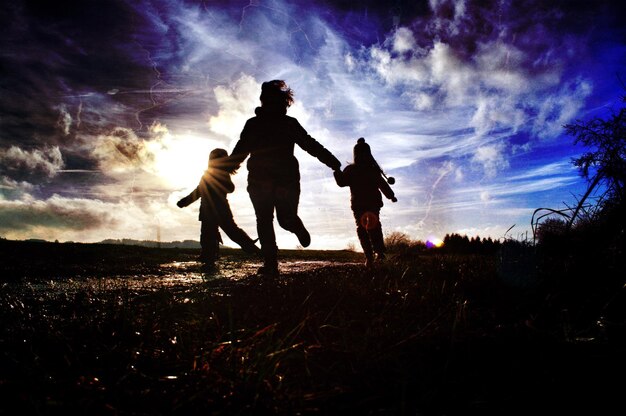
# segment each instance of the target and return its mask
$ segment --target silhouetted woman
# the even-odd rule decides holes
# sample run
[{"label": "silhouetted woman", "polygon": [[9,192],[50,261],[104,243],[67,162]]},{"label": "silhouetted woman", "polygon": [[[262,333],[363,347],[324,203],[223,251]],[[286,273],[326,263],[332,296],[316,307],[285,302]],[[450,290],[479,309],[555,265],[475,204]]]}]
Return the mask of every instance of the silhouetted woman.
[{"label": "silhouetted woman", "polygon": [[259,273],[274,275],[278,273],[277,249],[273,220],[274,210],[280,227],[295,234],[303,248],[310,245],[310,235],[298,215],[298,210],[300,191],[300,177],[298,160],[294,157],[294,149],[296,144],[333,170],[340,169],[342,163],[322,145],[308,134],[295,118],[286,115],[288,107],[293,104],[293,93],[283,80],[272,80],[262,84],[260,99],[262,105],[255,110],[256,116],[247,121],[231,154],[234,171],[250,155],[247,165],[248,171],[248,190],[256,215],[258,234],[264,259],[264,264]]},{"label": "silhouetted woman", "polygon": [[353,212],[357,228],[357,235],[365,255],[367,267],[373,264],[375,254],[379,260],[384,258],[386,250],[379,215],[383,204],[381,192],[393,202],[397,202],[395,195],[388,183],[383,177],[383,173],[378,164],[372,156],[370,146],[366,143],[364,138],[359,138],[353,150],[354,161],[342,171],[338,170],[334,172],[335,180],[340,187],[349,186],[351,195],[351,208]]}]

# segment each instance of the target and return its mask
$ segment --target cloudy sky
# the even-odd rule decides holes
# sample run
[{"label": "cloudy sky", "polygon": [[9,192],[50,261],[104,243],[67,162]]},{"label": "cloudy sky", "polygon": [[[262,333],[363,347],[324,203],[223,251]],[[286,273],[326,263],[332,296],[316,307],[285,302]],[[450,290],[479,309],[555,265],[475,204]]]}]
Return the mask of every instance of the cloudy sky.
[{"label": "cloudy sky", "polygon": [[[471,0],[353,1],[184,0],[14,1],[0,5],[0,236],[12,239],[42,238],[48,240],[93,242],[108,238],[156,239],[159,229],[161,241],[199,239],[198,202],[181,210],[174,203],[195,187],[206,165],[209,151],[217,146],[231,151],[246,120],[254,115],[262,81],[282,78],[295,90],[296,104],[288,111],[312,135],[347,165],[357,138],[364,136],[385,173],[396,178],[397,203],[386,202],[380,214],[384,232],[400,231],[415,239],[441,238],[449,232],[483,236],[524,238],[536,207],[563,208],[584,191],[585,185],[570,161],[583,151],[563,130],[563,124],[605,114],[620,107],[626,79],[626,17],[620,1]],[[330,170],[306,153],[298,149],[302,175],[300,215],[312,234],[312,248],[340,249],[357,242],[349,204],[349,189],[336,187]],[[229,197],[238,224],[256,238],[255,218],[246,190],[246,168],[233,177],[237,190]],[[297,237],[277,228],[279,248],[296,248]]]}]

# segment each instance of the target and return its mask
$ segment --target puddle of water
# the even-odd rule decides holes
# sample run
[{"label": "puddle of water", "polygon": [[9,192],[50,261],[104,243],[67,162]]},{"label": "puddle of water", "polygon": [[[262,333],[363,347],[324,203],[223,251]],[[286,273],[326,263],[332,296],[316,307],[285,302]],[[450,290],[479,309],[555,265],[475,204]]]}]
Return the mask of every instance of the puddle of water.
[{"label": "puddle of water", "polygon": [[[33,280],[14,284],[6,284],[2,287],[8,289],[7,285],[11,286],[11,290],[20,292],[24,295],[36,296],[45,294],[46,297],[65,296],[87,291],[97,294],[107,291],[116,291],[121,290],[139,292],[160,290],[164,288],[189,289],[201,283],[223,280],[238,281],[254,275],[262,263],[258,261],[236,261],[225,258],[218,261],[215,269],[208,271],[203,270],[201,263],[195,261],[173,262],[160,265],[161,274],[141,274],[126,276],[81,277],[55,280]],[[291,273],[301,273],[327,266],[352,265],[357,263],[343,263],[327,261],[304,261],[294,260],[279,262],[279,269],[282,274]]]}]

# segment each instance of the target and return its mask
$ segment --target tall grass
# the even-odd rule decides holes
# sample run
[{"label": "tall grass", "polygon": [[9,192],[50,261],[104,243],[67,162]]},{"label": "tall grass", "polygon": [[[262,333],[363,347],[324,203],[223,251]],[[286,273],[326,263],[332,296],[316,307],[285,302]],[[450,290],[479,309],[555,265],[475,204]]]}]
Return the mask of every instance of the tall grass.
[{"label": "tall grass", "polygon": [[[433,251],[419,255],[396,256],[370,270],[353,261],[284,274],[273,280],[251,275],[236,281],[213,277],[193,283],[167,287],[118,285],[107,289],[94,284],[81,290],[42,292],[30,278],[3,284],[0,294],[0,343],[0,390],[5,397],[1,408],[17,407],[25,414],[215,414],[457,414],[475,411],[512,413],[579,390],[582,377],[597,376],[607,365],[603,355],[588,355],[561,335],[563,325],[537,327],[528,324],[545,300],[506,281],[498,256],[438,254]],[[149,270],[165,258],[162,253],[129,266],[129,270]],[[306,260],[344,257],[347,253],[306,253]],[[623,362],[610,355],[613,372],[623,368]],[[577,360],[585,371],[568,370],[569,360]],[[586,343],[598,353],[606,344]],[[586,393],[596,392],[586,383]],[[563,344],[575,346],[563,351]]]}]

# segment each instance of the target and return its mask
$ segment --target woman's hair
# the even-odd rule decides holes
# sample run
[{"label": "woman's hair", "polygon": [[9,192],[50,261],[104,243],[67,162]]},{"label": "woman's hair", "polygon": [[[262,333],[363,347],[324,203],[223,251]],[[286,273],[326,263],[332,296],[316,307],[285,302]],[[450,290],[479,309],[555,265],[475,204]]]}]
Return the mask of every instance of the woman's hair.
[{"label": "woman's hair", "polygon": [[273,80],[271,81],[263,82],[261,92],[260,99],[263,107],[269,108],[286,109],[292,105],[294,101],[293,96],[293,90],[287,86],[284,80]]}]

